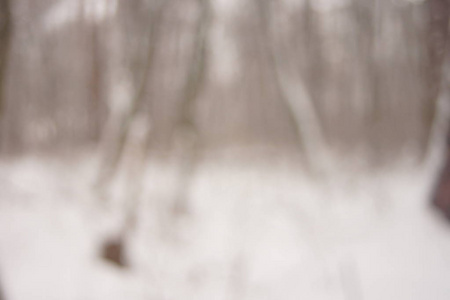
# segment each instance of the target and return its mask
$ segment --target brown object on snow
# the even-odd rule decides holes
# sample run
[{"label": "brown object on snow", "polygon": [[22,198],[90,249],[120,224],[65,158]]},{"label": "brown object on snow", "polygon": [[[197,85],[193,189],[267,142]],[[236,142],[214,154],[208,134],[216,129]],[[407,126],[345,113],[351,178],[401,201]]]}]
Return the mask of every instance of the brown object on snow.
[{"label": "brown object on snow", "polygon": [[101,254],[102,258],[120,267],[126,267],[127,265],[125,261],[124,247],[124,243],[122,239],[110,239],[112,240],[107,240],[102,246],[102,252]]}]

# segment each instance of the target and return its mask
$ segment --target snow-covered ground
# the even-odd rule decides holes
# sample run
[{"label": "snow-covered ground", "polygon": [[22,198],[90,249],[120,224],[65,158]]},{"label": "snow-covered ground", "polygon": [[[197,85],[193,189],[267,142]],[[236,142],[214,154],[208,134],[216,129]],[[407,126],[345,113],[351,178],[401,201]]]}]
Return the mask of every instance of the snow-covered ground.
[{"label": "snow-covered ground", "polygon": [[282,299],[407,300],[450,299],[450,228],[430,209],[427,199],[433,178],[431,168],[415,168],[400,164],[388,171],[369,174],[355,171],[321,180],[302,175],[300,167],[288,159],[272,163],[268,160],[210,159],[201,164],[192,180],[189,213],[175,218],[167,212],[168,203],[172,202],[175,178],[174,165],[160,161],[150,161],[139,203],[137,225],[127,238],[129,268],[122,269],[100,258],[99,249],[101,242],[121,227],[125,195],[119,187],[100,199],[91,192],[92,171],[95,165],[91,158],[45,158],[29,157],[14,161],[0,162],[0,281],[7,300],[32,300],[191,299],[274,299]]}]

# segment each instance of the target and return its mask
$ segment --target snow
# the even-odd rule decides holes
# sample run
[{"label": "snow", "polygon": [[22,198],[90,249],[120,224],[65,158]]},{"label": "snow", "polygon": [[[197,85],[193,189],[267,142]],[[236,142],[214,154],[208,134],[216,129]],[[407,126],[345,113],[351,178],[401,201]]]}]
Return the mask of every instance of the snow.
[{"label": "snow", "polygon": [[43,299],[47,300],[84,299],[288,299],[414,299],[447,299],[450,294],[450,232],[447,225],[429,208],[428,197],[436,168],[426,166],[416,167],[402,163],[382,172],[366,172],[356,171],[333,175],[326,180],[309,178],[292,158],[251,160],[231,158],[208,158],[198,167],[189,192],[191,207],[188,215],[174,218],[168,211],[176,175],[176,164],[170,161],[150,160],[143,180],[144,186],[138,206],[138,224],[126,239],[130,268],[121,269],[101,259],[99,253],[101,241],[117,231],[122,224],[125,193],[119,177],[107,203],[90,192],[95,165],[93,156],[59,157],[30,157],[0,163],[0,280],[7,300]]}]

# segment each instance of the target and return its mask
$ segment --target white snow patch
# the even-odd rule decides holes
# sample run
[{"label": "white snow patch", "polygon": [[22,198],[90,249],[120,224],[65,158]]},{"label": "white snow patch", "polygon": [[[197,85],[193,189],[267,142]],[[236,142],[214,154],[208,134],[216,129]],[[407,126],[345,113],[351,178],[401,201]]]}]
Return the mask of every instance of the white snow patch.
[{"label": "white snow patch", "polygon": [[34,158],[0,164],[0,281],[8,300],[45,299],[63,300],[68,299],[231,299],[388,299],[447,300],[450,290],[447,280],[450,274],[450,230],[427,207],[427,197],[433,178],[431,170],[397,166],[386,172],[369,174],[344,174],[327,183],[310,179],[293,164],[249,164],[212,161],[205,162],[199,166],[189,194],[191,214],[175,221],[167,212],[176,179],[176,165],[161,161],[150,161],[144,179],[144,190],[139,201],[137,228],[126,239],[130,269],[121,270],[101,260],[98,254],[100,242],[120,227],[123,220],[124,195],[111,194],[120,200],[113,206],[103,203],[88,192],[92,169],[92,158],[74,158],[70,160]]}]

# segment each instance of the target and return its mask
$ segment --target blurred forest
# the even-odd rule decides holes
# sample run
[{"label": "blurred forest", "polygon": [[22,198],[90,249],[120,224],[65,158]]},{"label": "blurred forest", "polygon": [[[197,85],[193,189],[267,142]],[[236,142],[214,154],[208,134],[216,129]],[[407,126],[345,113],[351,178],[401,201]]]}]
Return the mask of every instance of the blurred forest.
[{"label": "blurred forest", "polygon": [[[450,108],[450,41],[449,26],[450,4],[449,0],[0,0],[0,284],[10,299],[364,299],[406,299],[448,299],[449,251],[448,234],[424,206],[444,154]],[[134,273],[121,272],[92,260],[94,254],[123,267],[133,266]],[[140,298],[133,294],[142,289],[145,295]],[[444,298],[430,296],[433,291]]]},{"label": "blurred forest", "polygon": [[449,3],[445,0],[278,0],[131,0],[1,0],[0,61],[1,75],[1,151],[5,154],[97,147],[103,154],[103,180],[110,176],[128,149],[142,159],[152,152],[165,154],[180,146],[193,160],[201,151],[237,146],[253,146],[302,152],[305,164],[316,169],[331,152],[349,160],[362,159],[375,168],[408,155],[422,161],[428,151],[437,114],[439,96],[447,93],[447,82],[442,76],[448,33]]}]

